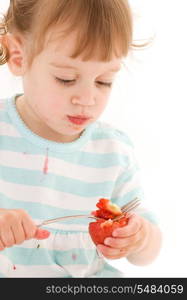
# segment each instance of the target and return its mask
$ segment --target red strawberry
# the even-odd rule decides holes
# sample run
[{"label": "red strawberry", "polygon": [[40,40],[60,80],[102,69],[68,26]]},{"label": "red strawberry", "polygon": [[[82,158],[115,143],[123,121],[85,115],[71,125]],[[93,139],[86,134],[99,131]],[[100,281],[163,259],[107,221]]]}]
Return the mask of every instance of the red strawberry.
[{"label": "red strawberry", "polygon": [[92,215],[96,216],[97,217],[105,219],[106,220],[115,218],[114,217],[114,215],[110,212],[106,211],[108,210],[101,209],[103,210],[97,210],[93,212],[92,211]]},{"label": "red strawberry", "polygon": [[108,237],[112,236],[112,232],[117,228],[122,227],[126,225],[128,221],[128,219],[124,216],[118,221],[112,221],[111,219],[107,220],[107,221],[103,219],[92,222],[89,225],[89,232],[92,239],[95,244],[103,244],[106,237]]},{"label": "red strawberry", "polygon": [[120,207],[115,204],[112,203],[109,199],[101,198],[96,205],[99,209],[100,210],[93,211],[92,214],[97,217],[101,218],[102,219],[96,221],[89,224],[89,232],[93,241],[96,245],[99,244],[103,244],[106,237],[108,237],[112,236],[112,234],[113,230],[119,227],[125,226],[127,224],[128,220],[125,216],[121,218],[121,219],[117,221],[113,221],[113,220],[116,216],[120,216],[122,213]]},{"label": "red strawberry", "polygon": [[112,203],[109,199],[101,198],[96,205],[96,206],[100,209],[93,212],[92,213],[94,216],[106,219],[112,219],[117,216],[121,215],[122,213],[121,209],[117,205]]}]

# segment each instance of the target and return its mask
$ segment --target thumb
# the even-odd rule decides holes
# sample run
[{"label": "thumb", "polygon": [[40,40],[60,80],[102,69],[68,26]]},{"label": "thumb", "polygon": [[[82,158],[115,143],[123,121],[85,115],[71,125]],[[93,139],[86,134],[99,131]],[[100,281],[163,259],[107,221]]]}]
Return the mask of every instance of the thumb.
[{"label": "thumb", "polygon": [[34,238],[39,239],[45,239],[49,237],[50,233],[49,231],[42,229],[37,228]]}]

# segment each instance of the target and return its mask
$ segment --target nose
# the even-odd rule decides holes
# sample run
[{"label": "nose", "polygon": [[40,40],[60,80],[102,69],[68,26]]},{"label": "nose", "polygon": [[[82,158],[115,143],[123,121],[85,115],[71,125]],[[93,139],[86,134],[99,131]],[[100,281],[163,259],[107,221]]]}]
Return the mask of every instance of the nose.
[{"label": "nose", "polygon": [[85,87],[85,86],[80,89],[82,90],[77,91],[75,95],[73,96],[72,97],[72,102],[73,104],[77,104],[85,106],[91,106],[95,105],[96,101],[95,102],[95,97],[94,88],[90,87]]}]

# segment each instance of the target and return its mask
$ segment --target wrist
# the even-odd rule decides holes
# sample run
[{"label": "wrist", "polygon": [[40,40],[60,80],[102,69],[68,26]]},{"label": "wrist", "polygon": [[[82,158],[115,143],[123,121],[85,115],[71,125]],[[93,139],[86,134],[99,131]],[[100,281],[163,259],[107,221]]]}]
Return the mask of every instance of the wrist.
[{"label": "wrist", "polygon": [[151,223],[147,220],[147,226],[148,224],[146,237],[144,241],[138,249],[137,249],[127,257],[128,261],[136,265],[145,265],[149,264],[156,258],[159,253],[161,247],[162,235],[160,230],[156,225]]},{"label": "wrist", "polygon": [[142,229],[141,227],[142,234],[142,238],[139,243],[137,247],[134,251],[133,253],[137,254],[141,252],[146,248],[149,243],[149,241],[151,237],[152,228],[152,224],[147,220],[143,218],[142,217],[143,222],[142,220]]},{"label": "wrist", "polygon": [[141,255],[145,252],[148,247],[149,246],[152,234],[152,225],[148,220],[144,219],[143,221],[142,228],[143,236],[139,244],[127,257],[128,260],[130,260],[134,258],[141,257]]}]

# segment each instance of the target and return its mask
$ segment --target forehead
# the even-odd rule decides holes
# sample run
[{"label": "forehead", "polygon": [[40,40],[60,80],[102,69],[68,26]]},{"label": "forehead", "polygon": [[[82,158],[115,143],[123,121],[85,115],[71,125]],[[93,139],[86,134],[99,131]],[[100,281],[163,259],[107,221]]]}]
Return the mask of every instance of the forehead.
[{"label": "forehead", "polygon": [[99,61],[97,58],[97,51],[94,57],[87,61],[83,61],[82,55],[76,58],[70,58],[75,48],[77,36],[77,32],[73,32],[66,37],[62,37],[62,32],[55,31],[56,33],[49,37],[47,44],[44,51],[48,59],[48,63],[53,66],[60,68],[64,68],[64,66],[68,67],[69,69],[74,68],[92,68],[101,69],[101,71],[107,71],[116,72],[120,70],[122,62],[122,58],[118,58],[114,55],[111,60],[106,62],[104,61]]}]

